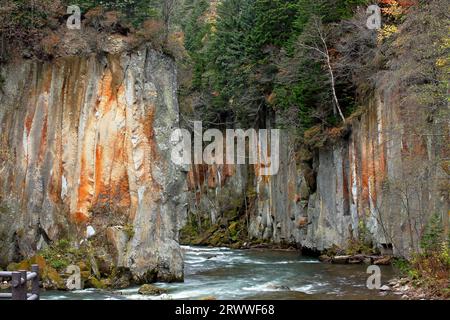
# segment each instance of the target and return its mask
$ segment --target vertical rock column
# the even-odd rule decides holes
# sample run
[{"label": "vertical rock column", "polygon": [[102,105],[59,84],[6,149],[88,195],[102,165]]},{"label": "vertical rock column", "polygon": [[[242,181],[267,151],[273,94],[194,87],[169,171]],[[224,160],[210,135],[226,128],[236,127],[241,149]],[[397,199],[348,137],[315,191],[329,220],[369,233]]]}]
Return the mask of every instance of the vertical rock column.
[{"label": "vertical rock column", "polygon": [[48,242],[66,237],[77,243],[84,238],[87,225],[96,230],[96,245],[104,250],[114,265],[130,269],[136,282],[152,281],[157,279],[169,281],[183,279],[183,267],[181,250],[177,242],[179,222],[185,215],[185,176],[170,160],[170,134],[178,125],[178,107],[176,93],[176,72],[172,59],[148,49],[143,49],[136,52],[99,57],[65,58],[49,63],[30,62],[7,65],[2,74],[6,80],[0,94],[1,155],[0,160],[0,200],[1,204],[0,225],[0,263],[4,264],[31,255]]}]

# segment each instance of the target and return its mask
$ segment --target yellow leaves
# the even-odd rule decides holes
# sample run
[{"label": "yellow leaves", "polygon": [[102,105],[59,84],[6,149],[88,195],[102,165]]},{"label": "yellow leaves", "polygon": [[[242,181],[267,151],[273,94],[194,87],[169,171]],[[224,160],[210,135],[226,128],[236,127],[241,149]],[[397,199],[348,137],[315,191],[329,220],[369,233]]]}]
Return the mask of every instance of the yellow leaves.
[{"label": "yellow leaves", "polygon": [[[447,38],[442,39],[442,42],[441,49],[449,49],[450,47],[450,37],[445,37]],[[450,32],[450,27],[448,31]]]},{"label": "yellow leaves", "polygon": [[439,67],[445,67],[448,63],[449,61],[448,60],[450,59],[444,58],[440,58],[436,60],[436,66]]},{"label": "yellow leaves", "polygon": [[379,31],[377,37],[378,42],[382,42],[390,37],[394,34],[398,32],[398,27],[395,25],[391,25],[385,24]]}]

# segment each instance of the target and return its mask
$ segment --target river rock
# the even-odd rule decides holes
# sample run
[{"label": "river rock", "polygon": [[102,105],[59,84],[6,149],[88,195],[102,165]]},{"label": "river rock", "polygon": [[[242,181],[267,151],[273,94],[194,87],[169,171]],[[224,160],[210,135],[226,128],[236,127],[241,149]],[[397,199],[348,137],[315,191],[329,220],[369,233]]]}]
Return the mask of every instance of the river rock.
[{"label": "river rock", "polygon": [[332,261],[332,258],[330,256],[326,255],[322,255],[318,257],[320,258],[318,259],[322,262],[323,262],[327,263]]},{"label": "river rock", "polygon": [[382,257],[374,260],[374,265],[390,265],[391,263],[391,259],[393,259],[389,256],[384,256],[386,257]]},{"label": "river rock", "polygon": [[372,263],[372,258],[367,256],[366,255],[363,259],[364,264],[371,265]]},{"label": "river rock", "polygon": [[144,284],[139,288],[138,293],[144,295],[161,295],[166,293],[169,291],[166,289],[160,288],[151,284]]},{"label": "river rock", "polygon": [[352,257],[348,255],[344,255],[342,256],[335,256],[332,258],[332,262],[336,264],[347,264],[349,260]]},{"label": "river rock", "polygon": [[269,289],[284,291],[289,291],[291,290],[288,286],[275,284],[271,284],[266,287]]},{"label": "river rock", "polygon": [[4,282],[0,282],[0,290],[7,290],[11,288],[11,286],[9,282],[7,281],[2,281]]},{"label": "river rock", "polygon": [[391,291],[392,289],[387,285],[383,285],[380,289],[380,291]]},{"label": "river rock", "polygon": [[348,259],[348,263],[351,264],[359,264],[363,262],[364,258],[364,257],[360,255],[355,255],[357,256],[353,256]]}]

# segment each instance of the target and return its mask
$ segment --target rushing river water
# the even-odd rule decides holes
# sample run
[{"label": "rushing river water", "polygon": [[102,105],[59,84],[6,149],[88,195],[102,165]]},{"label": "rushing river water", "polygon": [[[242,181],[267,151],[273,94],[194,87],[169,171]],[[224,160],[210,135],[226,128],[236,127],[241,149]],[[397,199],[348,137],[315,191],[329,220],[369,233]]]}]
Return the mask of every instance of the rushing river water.
[{"label": "rushing river water", "polygon": [[[137,299],[200,299],[210,297],[218,299],[396,299],[397,296],[367,289],[366,284],[368,276],[365,265],[337,265],[320,263],[317,259],[300,256],[298,252],[263,250],[233,250],[224,248],[183,247],[185,254],[185,282],[169,284],[157,283],[157,286],[168,289],[168,294],[160,296],[145,296],[138,294],[138,287],[114,291],[95,290],[91,289],[71,292],[57,291],[44,292],[41,299]],[[382,285],[395,276],[391,267],[382,267]]]}]

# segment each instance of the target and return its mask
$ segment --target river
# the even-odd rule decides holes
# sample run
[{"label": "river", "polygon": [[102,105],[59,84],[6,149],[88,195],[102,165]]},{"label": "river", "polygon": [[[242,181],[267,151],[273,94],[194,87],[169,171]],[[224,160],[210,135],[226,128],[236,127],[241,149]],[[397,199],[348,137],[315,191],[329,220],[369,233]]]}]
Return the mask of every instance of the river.
[{"label": "river", "polygon": [[[336,265],[322,263],[315,258],[305,257],[294,251],[260,250],[235,250],[224,248],[183,247],[185,258],[185,282],[168,284],[162,283],[156,283],[159,287],[168,289],[168,293],[160,296],[145,296],[138,294],[138,287],[112,291],[90,289],[71,292],[59,291],[49,291],[42,294],[42,299],[59,300],[72,300],[76,299],[91,300],[115,300],[130,299],[134,300],[157,299],[202,299],[206,298],[227,299],[398,299],[398,296],[367,289],[366,282],[369,275],[366,272],[367,265]],[[394,270],[390,267],[382,267],[382,285],[394,277]]]}]

